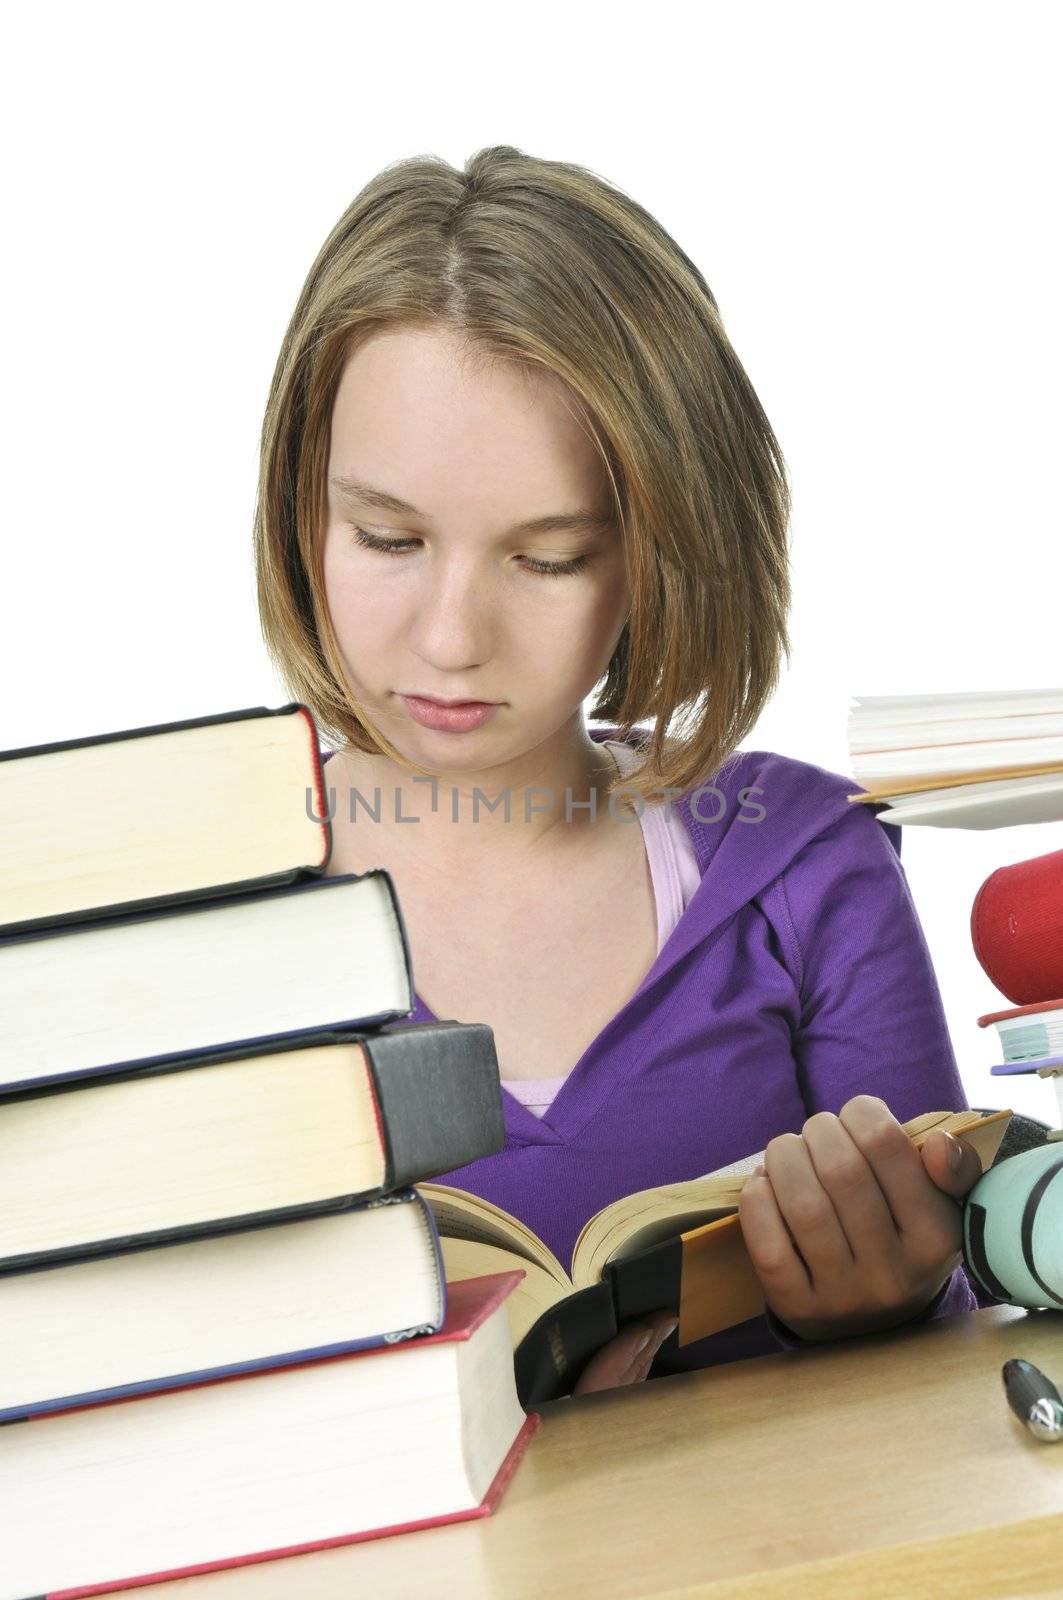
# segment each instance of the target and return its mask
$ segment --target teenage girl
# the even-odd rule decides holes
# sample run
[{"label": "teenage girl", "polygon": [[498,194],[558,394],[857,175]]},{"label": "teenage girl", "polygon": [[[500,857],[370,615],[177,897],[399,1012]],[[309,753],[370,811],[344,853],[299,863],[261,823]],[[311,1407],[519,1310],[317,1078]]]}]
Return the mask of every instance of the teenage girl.
[{"label": "teenage girl", "polygon": [[789,496],[781,451],[701,273],[648,211],[592,173],[504,146],[480,150],[461,172],[435,157],[388,166],[351,203],[314,260],[282,343],[264,420],[256,527],[257,590],[265,639],[282,678],[334,746],[325,771],[333,808],[331,874],[388,869],[408,928],[418,994],[410,1023],[444,1017],[490,1024],[496,1041],[508,1129],[505,1151],[440,1178],[485,1195],[526,1220],[566,1262],[583,1221],[608,1201],[648,1185],[693,1177],[764,1148],[763,1168],[741,1194],[740,1224],[769,1309],[751,1324],[677,1351],[667,1315],[628,1325],[585,1369],[576,1392],[639,1380],[658,1372],[885,1328],[978,1305],[960,1261],[960,1200],[981,1172],[973,1150],[941,1133],[916,1152],[899,1122],[924,1111],[966,1107],[933,971],[892,835],[869,808],[846,802],[854,784],[807,762],[738,747],[775,689],[787,640]]}]

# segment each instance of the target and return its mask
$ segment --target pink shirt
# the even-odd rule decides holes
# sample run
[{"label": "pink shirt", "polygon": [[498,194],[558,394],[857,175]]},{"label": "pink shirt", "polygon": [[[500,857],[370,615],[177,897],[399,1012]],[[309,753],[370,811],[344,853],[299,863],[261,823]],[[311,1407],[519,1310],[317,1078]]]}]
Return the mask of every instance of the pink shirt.
[{"label": "pink shirt", "polygon": [[[701,874],[690,833],[674,805],[646,802],[641,809],[640,821],[655,898],[657,929],[657,954],[662,950],[701,880]],[[536,1116],[544,1116],[567,1074],[553,1077],[533,1079],[503,1079],[507,1090]],[[612,752],[624,776],[641,763],[638,753],[622,741],[604,740],[604,745]]]}]

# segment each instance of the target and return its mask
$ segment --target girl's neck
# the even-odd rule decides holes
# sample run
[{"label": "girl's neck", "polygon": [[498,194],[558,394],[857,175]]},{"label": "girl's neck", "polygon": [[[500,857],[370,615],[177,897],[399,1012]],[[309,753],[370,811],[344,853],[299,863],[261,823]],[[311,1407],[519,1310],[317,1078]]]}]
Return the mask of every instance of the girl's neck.
[{"label": "girl's neck", "polygon": [[566,859],[586,842],[588,830],[618,825],[608,804],[608,788],[619,770],[611,751],[586,734],[561,761],[547,762],[541,750],[510,766],[475,773],[449,772],[422,777],[411,773],[379,754],[340,749],[330,758],[324,770],[334,838],[371,835],[374,849],[384,858],[432,862],[441,873],[482,872],[489,863],[496,876],[508,866],[517,869],[528,860]]}]

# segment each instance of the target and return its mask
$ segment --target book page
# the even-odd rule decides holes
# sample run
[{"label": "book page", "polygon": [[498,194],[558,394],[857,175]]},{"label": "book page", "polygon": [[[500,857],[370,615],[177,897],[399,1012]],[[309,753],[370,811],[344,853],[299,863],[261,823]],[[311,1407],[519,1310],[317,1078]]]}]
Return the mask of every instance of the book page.
[{"label": "book page", "polygon": [[515,1350],[529,1329],[547,1311],[572,1291],[569,1284],[563,1285],[536,1263],[515,1256],[512,1251],[477,1240],[442,1236],[441,1246],[447,1283],[518,1268],[526,1275],[506,1299],[512,1344]]},{"label": "book page", "polygon": [[544,1243],[519,1219],[484,1198],[451,1186],[427,1182],[415,1185],[431,1208],[441,1235],[496,1246],[543,1268],[566,1290],[571,1290],[571,1280],[558,1260]]}]

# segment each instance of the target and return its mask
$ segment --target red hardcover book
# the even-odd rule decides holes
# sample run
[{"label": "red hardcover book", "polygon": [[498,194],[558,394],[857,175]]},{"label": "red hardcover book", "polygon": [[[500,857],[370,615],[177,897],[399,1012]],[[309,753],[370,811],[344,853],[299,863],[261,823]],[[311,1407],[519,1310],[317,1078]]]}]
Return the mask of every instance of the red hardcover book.
[{"label": "red hardcover book", "polygon": [[0,1429],[0,1502],[5,1506],[0,1600],[72,1600],[486,1515],[494,1511],[539,1423],[538,1413],[524,1414],[517,1400],[506,1298],[524,1274],[511,1272],[467,1280],[449,1287],[447,1319],[439,1333],[407,1342],[50,1414]]}]

